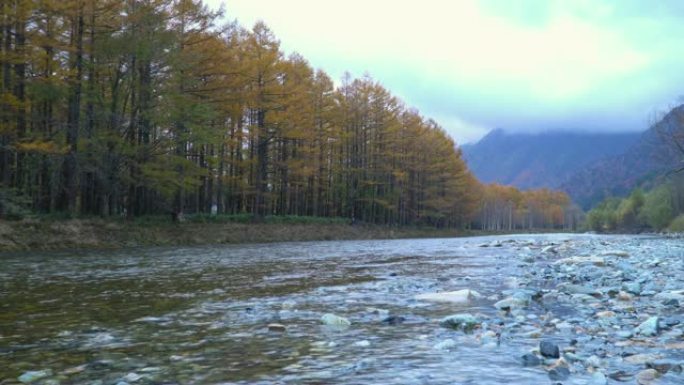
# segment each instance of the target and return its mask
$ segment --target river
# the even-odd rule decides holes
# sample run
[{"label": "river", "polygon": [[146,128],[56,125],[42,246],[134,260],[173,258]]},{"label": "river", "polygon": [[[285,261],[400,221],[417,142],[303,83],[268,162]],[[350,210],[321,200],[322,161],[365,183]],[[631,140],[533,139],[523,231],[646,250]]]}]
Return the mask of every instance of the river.
[{"label": "river", "polygon": [[[523,263],[521,258],[540,255],[546,245],[560,245],[569,253],[605,245],[637,250],[653,248],[657,241],[676,249],[681,241],[644,237],[555,234],[465,238],[316,242],[170,248],[141,248],[112,251],[40,252],[0,255],[0,385],[18,383],[20,375],[33,372],[35,378],[23,377],[36,384],[418,384],[550,384],[549,376],[543,367],[524,367],[519,358],[539,345],[539,336],[529,332],[544,311],[530,311],[529,326],[523,325],[514,333],[504,333],[496,344],[483,344],[480,332],[466,333],[441,327],[438,320],[450,314],[468,312],[488,320],[481,327],[509,322],[493,305],[507,291],[531,282],[530,270],[550,264],[551,257]],[[483,296],[466,304],[432,303],[415,299],[417,294],[473,288]],[[322,325],[321,315],[331,313],[348,318],[352,324],[348,328]],[[567,384],[586,384],[595,379],[588,373],[574,371]],[[553,307],[556,316],[574,317],[572,305]],[[268,330],[271,323],[284,324],[286,332]],[[663,383],[677,383],[682,377],[665,375]],[[445,339],[457,342],[447,350],[439,346]]]}]

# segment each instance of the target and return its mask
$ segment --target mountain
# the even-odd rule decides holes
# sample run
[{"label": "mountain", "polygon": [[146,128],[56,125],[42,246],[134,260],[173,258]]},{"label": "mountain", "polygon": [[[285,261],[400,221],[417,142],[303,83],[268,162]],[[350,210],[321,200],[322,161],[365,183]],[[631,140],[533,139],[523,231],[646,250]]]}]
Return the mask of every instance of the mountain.
[{"label": "mountain", "polygon": [[682,167],[682,160],[684,156],[684,151],[680,151],[671,139],[674,135],[681,138],[684,133],[684,105],[673,109],[647,131],[623,153],[605,158],[579,170],[562,183],[559,187],[570,195],[576,203],[587,209],[609,196],[621,196],[638,186],[649,186],[664,178],[669,172]]},{"label": "mountain", "polygon": [[486,183],[497,183],[515,186],[522,189],[543,188],[541,187],[558,188],[571,176],[602,158],[621,154],[638,140],[640,133],[588,133],[572,132],[512,133],[496,128],[476,143],[462,146],[462,151],[470,169],[479,180]]}]

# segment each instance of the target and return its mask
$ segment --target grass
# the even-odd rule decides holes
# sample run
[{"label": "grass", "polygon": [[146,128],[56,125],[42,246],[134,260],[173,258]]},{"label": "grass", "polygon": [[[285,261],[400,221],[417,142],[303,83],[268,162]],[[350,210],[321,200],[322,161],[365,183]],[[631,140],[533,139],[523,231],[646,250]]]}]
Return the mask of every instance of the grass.
[{"label": "grass", "polygon": [[393,227],[364,224],[350,225],[348,219],[293,216],[269,216],[255,224],[250,215],[189,215],[183,223],[173,223],[168,216],[145,216],[131,220],[120,218],[84,218],[70,219],[58,217],[35,217],[14,221],[0,221],[0,251],[77,249],[92,248],[116,248],[142,246],[170,246],[300,241],[443,237],[452,237],[466,234],[453,229],[438,229],[426,227]]}]

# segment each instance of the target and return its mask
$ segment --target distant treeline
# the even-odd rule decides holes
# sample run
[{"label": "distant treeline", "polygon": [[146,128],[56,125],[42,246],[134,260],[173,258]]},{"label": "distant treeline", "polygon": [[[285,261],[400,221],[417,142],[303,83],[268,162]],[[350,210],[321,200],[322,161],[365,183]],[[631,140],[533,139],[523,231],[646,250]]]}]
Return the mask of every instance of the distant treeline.
[{"label": "distant treeline", "polygon": [[573,204],[566,193],[544,189],[521,191],[513,187],[496,184],[479,186],[480,204],[473,220],[474,227],[481,230],[496,231],[526,230],[543,228],[576,230],[582,223],[584,219],[583,211],[577,206]]},{"label": "distant treeline", "polygon": [[[469,226],[478,213],[490,207],[452,140],[436,122],[422,117],[370,78],[352,79],[346,75],[336,87],[325,72],[313,69],[300,54],[284,55],[276,38],[262,22],[247,31],[235,23],[219,25],[220,15],[195,0],[91,0],[35,1],[7,0],[0,4],[0,217],[10,217],[24,210],[37,213],[131,217],[167,213],[178,219],[185,213],[249,214],[256,218],[272,215],[344,217],[356,221],[386,224],[413,224],[456,227]],[[521,222],[542,226],[561,226],[559,221],[547,219]]]},{"label": "distant treeline", "polygon": [[639,231],[648,230],[653,231],[668,230],[680,232],[684,231],[684,175],[673,174],[664,181],[654,187],[649,191],[645,192],[638,188],[632,191],[629,197],[623,198],[612,197],[605,200],[587,213],[587,227],[597,231]]}]

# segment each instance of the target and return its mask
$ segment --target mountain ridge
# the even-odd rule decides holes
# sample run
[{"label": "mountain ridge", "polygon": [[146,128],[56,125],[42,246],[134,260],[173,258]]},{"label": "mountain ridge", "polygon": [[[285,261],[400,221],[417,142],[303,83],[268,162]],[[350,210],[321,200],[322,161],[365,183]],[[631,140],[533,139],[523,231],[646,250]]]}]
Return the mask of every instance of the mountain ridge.
[{"label": "mountain ridge", "polygon": [[475,176],[484,183],[496,183],[515,186],[522,189],[549,188],[557,189],[575,173],[605,157],[618,155],[637,141],[641,134],[633,132],[613,133],[588,133],[568,131],[554,131],[538,133],[511,133],[500,127],[491,131],[476,143],[461,146],[464,157]]}]

